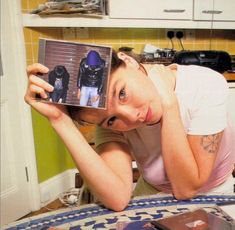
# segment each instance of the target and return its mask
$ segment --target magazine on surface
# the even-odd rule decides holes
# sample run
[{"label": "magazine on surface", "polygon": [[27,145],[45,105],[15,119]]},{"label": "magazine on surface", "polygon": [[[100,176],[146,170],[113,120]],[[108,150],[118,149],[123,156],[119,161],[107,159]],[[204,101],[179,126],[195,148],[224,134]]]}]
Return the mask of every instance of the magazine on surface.
[{"label": "magazine on surface", "polygon": [[116,229],[119,230],[145,230],[149,229],[168,230],[234,230],[235,226],[234,224],[225,220],[220,217],[208,212],[201,208],[194,210],[185,212],[180,214],[176,214],[171,216],[159,219],[153,220],[144,220],[129,222],[118,222]]},{"label": "magazine on surface", "polygon": [[48,99],[45,100],[52,103],[58,103],[67,105],[105,109],[106,107],[106,103],[111,63],[112,53],[112,47],[107,46],[66,41],[59,40],[45,39],[39,38],[39,45],[38,62],[49,68],[49,72],[47,74],[39,75],[38,76],[52,85],[54,88],[53,92],[48,93]]},{"label": "magazine on surface", "polygon": [[228,202],[218,203],[217,205],[217,209],[226,215],[228,215],[235,223],[235,201],[231,201],[233,202]]}]

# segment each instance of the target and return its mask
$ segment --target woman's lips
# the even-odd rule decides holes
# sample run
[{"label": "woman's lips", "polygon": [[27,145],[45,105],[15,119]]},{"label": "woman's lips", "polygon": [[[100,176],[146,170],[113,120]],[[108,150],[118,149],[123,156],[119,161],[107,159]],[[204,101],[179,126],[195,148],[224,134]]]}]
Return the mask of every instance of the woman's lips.
[{"label": "woman's lips", "polygon": [[149,123],[147,122],[151,121],[152,116],[152,112],[150,108],[149,107],[146,115],[145,122],[145,123]]}]

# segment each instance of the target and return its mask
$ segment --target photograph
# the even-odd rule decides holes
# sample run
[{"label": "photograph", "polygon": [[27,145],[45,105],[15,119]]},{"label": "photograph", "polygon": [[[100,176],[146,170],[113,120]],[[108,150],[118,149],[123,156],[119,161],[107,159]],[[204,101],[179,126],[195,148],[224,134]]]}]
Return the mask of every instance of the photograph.
[{"label": "photograph", "polygon": [[55,89],[49,93],[47,101],[53,103],[58,103],[75,106],[98,108],[106,109],[106,101],[108,78],[110,71],[112,48],[108,46],[104,46],[95,44],[90,44],[66,41],[59,40],[45,39],[39,38],[39,47],[38,62],[49,68],[49,73],[42,75],[38,75],[44,80],[51,84]]}]

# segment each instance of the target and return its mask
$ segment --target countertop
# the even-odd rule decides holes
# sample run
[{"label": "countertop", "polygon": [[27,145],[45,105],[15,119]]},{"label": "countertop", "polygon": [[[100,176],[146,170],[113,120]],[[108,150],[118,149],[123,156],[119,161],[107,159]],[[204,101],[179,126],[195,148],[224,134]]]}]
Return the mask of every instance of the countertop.
[{"label": "countertop", "polygon": [[235,82],[235,73],[230,73],[227,72],[223,73],[223,75],[226,79],[228,82]]}]

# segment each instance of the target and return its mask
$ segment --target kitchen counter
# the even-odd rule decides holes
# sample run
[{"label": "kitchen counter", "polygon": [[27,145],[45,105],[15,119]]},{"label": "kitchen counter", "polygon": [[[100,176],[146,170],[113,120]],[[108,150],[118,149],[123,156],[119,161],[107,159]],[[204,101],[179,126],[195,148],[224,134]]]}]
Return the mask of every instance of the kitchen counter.
[{"label": "kitchen counter", "polygon": [[223,75],[226,79],[228,82],[235,82],[235,73],[230,73],[227,72],[223,73]]}]

